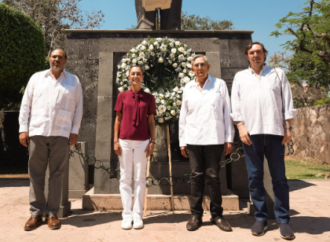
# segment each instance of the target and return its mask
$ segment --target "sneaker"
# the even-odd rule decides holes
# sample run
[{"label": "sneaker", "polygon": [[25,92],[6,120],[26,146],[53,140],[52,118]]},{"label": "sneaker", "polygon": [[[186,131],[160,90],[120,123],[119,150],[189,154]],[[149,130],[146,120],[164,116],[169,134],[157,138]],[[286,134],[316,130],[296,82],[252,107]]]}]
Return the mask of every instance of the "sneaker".
[{"label": "sneaker", "polygon": [[143,220],[141,218],[137,217],[135,219],[134,217],[133,228],[136,229],[140,229],[144,228]]},{"label": "sneaker", "polygon": [[121,227],[122,229],[127,230],[132,229],[132,218],[124,218],[122,222]]},{"label": "sneaker", "polygon": [[252,235],[256,236],[260,236],[264,235],[266,230],[267,230],[267,221],[256,221],[252,227],[251,228]]},{"label": "sneaker", "polygon": [[279,223],[281,237],[284,239],[288,240],[292,240],[296,237],[295,236],[293,231],[289,225],[290,224],[285,223],[281,223],[280,225]]}]

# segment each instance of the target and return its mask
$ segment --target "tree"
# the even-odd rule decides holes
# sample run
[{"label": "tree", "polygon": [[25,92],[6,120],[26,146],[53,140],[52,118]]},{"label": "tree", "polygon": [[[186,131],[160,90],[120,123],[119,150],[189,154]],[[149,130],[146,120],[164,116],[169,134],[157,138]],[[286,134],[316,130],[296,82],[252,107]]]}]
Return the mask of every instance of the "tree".
[{"label": "tree", "polygon": [[78,7],[78,3],[83,0],[4,0],[3,2],[11,6],[17,7],[23,12],[30,16],[35,22],[41,25],[44,31],[45,45],[45,54],[49,55],[50,51],[55,48],[63,48],[67,36],[63,33],[64,29],[78,28],[88,29],[95,28],[99,28],[103,22],[104,14],[100,11],[85,12],[85,16]]},{"label": "tree", "polygon": [[[181,29],[184,30],[232,30],[233,28],[233,24],[231,21],[223,20],[224,21],[211,20],[209,16],[203,18],[198,15],[190,15],[189,16],[187,12],[182,12],[181,15]],[[137,26],[133,25],[128,29],[137,29]],[[160,21],[158,24],[159,24],[160,27]]]},{"label": "tree", "polygon": [[290,63],[290,68],[291,72],[287,75],[290,80],[306,80],[310,86],[323,87],[330,84],[330,0],[324,0],[317,2],[313,0],[309,0],[306,4],[309,5],[299,13],[294,13],[290,12],[287,16],[281,19],[275,26],[283,31],[281,33],[278,29],[270,34],[274,36],[278,36],[284,34],[293,35],[295,39],[291,41],[287,41],[284,45],[287,50],[295,51]]},{"label": "tree", "polygon": [[224,20],[223,21],[211,20],[209,16],[203,18],[198,15],[190,15],[189,16],[187,12],[182,12],[181,17],[181,28],[184,30],[231,30],[233,29],[233,25],[232,21]]},{"label": "tree", "polygon": [[8,6],[4,4],[0,4],[0,48],[1,52],[0,59],[0,109],[11,109],[17,103],[19,103],[22,97],[20,91],[26,84],[32,74],[45,68],[44,45],[43,29],[36,23],[30,17],[16,9]]}]

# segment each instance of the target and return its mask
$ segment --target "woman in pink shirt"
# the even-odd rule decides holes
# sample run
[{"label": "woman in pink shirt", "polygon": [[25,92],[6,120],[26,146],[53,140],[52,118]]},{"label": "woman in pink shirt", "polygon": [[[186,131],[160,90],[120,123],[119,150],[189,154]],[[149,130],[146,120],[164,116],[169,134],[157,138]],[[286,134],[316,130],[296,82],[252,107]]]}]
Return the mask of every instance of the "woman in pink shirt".
[{"label": "woman in pink shirt", "polygon": [[[154,116],[156,113],[155,99],[151,94],[144,92],[141,86],[144,76],[140,66],[134,66],[130,69],[128,77],[131,83],[131,89],[119,94],[115,105],[116,117],[114,129],[114,149],[120,160],[120,190],[123,207],[123,211],[122,215],[123,219],[121,226],[124,229],[131,229],[133,224],[134,229],[141,229],[144,227],[142,219],[144,199],[146,184],[146,167],[147,159],[153,152],[155,140],[155,125]],[[132,169],[134,165],[134,206],[132,210],[132,189],[131,185],[132,177]]]}]

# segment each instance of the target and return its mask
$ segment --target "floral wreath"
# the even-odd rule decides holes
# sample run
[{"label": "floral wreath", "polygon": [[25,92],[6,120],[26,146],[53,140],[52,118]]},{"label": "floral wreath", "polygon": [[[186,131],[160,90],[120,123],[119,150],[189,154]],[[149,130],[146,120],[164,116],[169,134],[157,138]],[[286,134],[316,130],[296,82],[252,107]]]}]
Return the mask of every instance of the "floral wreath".
[{"label": "floral wreath", "polygon": [[133,66],[139,66],[142,70],[144,74],[144,79],[142,83],[142,87],[146,93],[150,93],[155,97],[157,114],[155,116],[156,124],[169,124],[177,120],[178,120],[181,106],[183,89],[186,84],[195,78],[195,74],[190,69],[192,66],[192,60],[195,55],[184,43],[166,38],[147,39],[126,53],[118,65],[117,77],[116,81],[119,93],[129,90],[130,86],[130,82],[128,78],[130,68]]}]

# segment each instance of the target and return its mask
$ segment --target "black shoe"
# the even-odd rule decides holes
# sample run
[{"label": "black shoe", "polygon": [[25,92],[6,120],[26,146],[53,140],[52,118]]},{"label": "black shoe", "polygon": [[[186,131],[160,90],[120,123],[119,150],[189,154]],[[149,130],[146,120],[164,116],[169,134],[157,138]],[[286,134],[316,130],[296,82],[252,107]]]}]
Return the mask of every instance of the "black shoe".
[{"label": "black shoe", "polygon": [[188,231],[194,231],[198,229],[202,224],[202,220],[201,216],[196,215],[192,215],[188,222],[187,221],[186,227]]},{"label": "black shoe", "polygon": [[229,223],[222,217],[219,217],[219,216],[215,218],[211,218],[211,222],[216,225],[222,230],[228,232],[232,231],[232,229]]},{"label": "black shoe", "polygon": [[252,235],[256,236],[260,236],[264,235],[266,230],[267,230],[267,221],[256,221],[252,227],[251,228]]},{"label": "black shoe", "polygon": [[283,223],[279,224],[279,225],[281,236],[282,238],[288,240],[292,240],[296,237],[295,236],[293,231],[289,225],[290,224],[284,223]]}]

